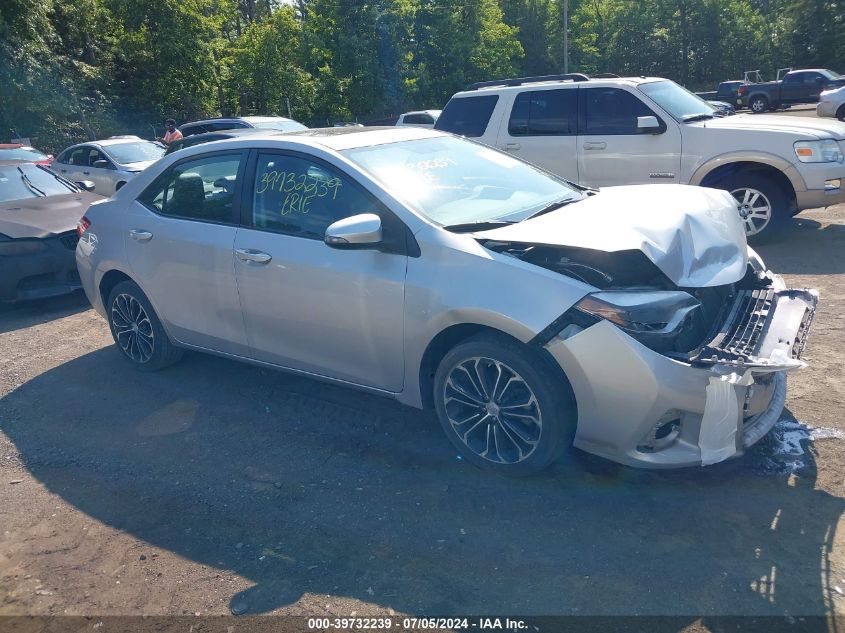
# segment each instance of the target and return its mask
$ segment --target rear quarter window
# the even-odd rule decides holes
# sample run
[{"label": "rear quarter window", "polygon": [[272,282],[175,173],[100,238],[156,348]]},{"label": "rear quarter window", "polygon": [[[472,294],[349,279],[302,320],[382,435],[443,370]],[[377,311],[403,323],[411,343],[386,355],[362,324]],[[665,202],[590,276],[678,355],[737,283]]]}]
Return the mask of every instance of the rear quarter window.
[{"label": "rear quarter window", "polygon": [[480,137],[485,133],[494,109],[498,101],[498,95],[478,95],[480,96],[452,98],[448,103],[435,124],[435,129],[467,137]]}]

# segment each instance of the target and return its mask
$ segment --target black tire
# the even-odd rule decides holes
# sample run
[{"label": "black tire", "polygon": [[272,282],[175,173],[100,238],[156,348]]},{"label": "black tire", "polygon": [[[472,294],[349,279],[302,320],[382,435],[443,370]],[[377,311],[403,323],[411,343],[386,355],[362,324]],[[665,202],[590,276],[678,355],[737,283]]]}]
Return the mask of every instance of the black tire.
[{"label": "black tire", "polygon": [[756,95],[749,99],[748,107],[752,113],[757,114],[761,114],[766,112],[769,108],[769,101],[767,97],[763,95]]},{"label": "black tire", "polygon": [[[510,476],[526,476],[539,472],[555,461],[572,442],[576,423],[576,409],[569,385],[547,363],[539,353],[505,336],[482,333],[459,344],[444,356],[434,377],[434,402],[440,424],[449,439],[465,460],[478,467]],[[471,378],[467,366],[487,378],[480,391]],[[483,405],[484,393],[493,395]],[[501,380],[508,377],[503,388]],[[535,421],[525,420],[533,415]],[[492,457],[484,457],[486,451]],[[490,451],[492,442],[494,453]]]},{"label": "black tire", "polygon": [[118,191],[127,183],[123,181],[119,182],[118,182],[115,187],[115,191]]},{"label": "black tire", "polygon": [[845,103],[838,108],[838,109],[836,113],[836,118],[840,121],[841,121],[845,122]]},{"label": "black tire", "polygon": [[173,345],[163,328],[151,304],[138,285],[131,281],[123,281],[115,286],[109,295],[106,307],[108,321],[113,338],[120,353],[133,367],[140,371],[157,371],[175,363],[183,356],[183,350]]},{"label": "black tire", "polygon": [[[764,174],[747,171],[741,171],[709,186],[730,192],[738,202],[738,212],[741,216],[746,229],[746,236],[749,243],[758,244],[774,239],[785,229],[792,214],[788,197],[779,184],[773,179]],[[766,224],[754,218],[755,209],[742,204],[753,199],[753,207],[758,209],[762,206],[767,206],[770,210],[770,216]],[[745,193],[750,191],[759,192],[767,204],[762,203],[760,198],[754,198],[753,194],[746,199]],[[753,225],[758,231],[754,232],[749,230],[749,224]]]}]

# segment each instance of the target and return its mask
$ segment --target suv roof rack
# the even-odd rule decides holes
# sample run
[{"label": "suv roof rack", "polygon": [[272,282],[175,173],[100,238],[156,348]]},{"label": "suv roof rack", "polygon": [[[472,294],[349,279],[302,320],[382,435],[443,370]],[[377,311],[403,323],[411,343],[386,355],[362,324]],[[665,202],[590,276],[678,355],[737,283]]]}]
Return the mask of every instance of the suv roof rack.
[{"label": "suv roof rack", "polygon": [[547,82],[556,81],[571,81],[576,82],[589,81],[589,77],[581,73],[535,76],[489,81],[473,83],[464,90],[468,91],[477,90],[481,88],[499,86],[507,87],[510,86],[517,86],[529,83]]}]

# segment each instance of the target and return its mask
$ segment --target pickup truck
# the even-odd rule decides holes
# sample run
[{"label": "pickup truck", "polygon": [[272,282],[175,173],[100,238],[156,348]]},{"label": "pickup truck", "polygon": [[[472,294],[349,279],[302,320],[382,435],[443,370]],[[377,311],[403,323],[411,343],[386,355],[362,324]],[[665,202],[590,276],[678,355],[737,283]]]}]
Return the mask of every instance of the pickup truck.
[{"label": "pickup truck", "polygon": [[668,79],[649,77],[594,79],[580,73],[501,80],[475,84],[451,97],[434,128],[468,137],[587,187],[656,183],[698,185],[725,190],[733,195],[747,235],[752,242],[776,235],[799,210],[845,203],[845,123],[815,118],[741,114],[719,117],[712,105]]},{"label": "pickup truck", "polygon": [[719,83],[716,91],[702,92],[695,93],[706,101],[723,101],[734,106],[740,105],[740,101],[738,97],[738,90],[745,82],[741,80],[732,80]]},{"label": "pickup truck", "polygon": [[845,76],[827,69],[803,69],[788,72],[782,80],[769,82],[740,85],[738,93],[741,106],[749,108],[754,114],[760,114],[770,110],[774,110],[784,105],[819,102],[820,92],[845,85]]}]

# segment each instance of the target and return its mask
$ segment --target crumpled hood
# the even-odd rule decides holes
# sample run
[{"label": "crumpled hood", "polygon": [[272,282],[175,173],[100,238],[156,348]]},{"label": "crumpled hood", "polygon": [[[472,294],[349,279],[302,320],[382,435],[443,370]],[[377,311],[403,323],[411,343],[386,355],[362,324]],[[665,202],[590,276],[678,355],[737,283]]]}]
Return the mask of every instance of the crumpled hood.
[{"label": "crumpled hood", "polygon": [[45,197],[32,198],[0,203],[0,233],[14,239],[25,238],[44,238],[75,230],[79,221],[91,203],[104,197],[92,193],[82,192]]},{"label": "crumpled hood", "polygon": [[699,126],[708,130],[721,129],[730,131],[745,130],[759,130],[767,132],[781,132],[797,136],[797,140],[807,137],[845,139],[845,123],[813,117],[797,117],[773,114],[774,115],[736,114],[735,115],[687,124],[689,126]]},{"label": "crumpled hood", "polygon": [[640,185],[603,188],[600,193],[536,218],[493,230],[475,233],[476,237],[500,241],[582,248],[610,252],[639,249],[675,284],[682,287],[707,287],[734,283],[745,275],[747,267],[747,246],[743,227],[737,211],[736,203],[730,194],[720,190],[682,185]]}]

